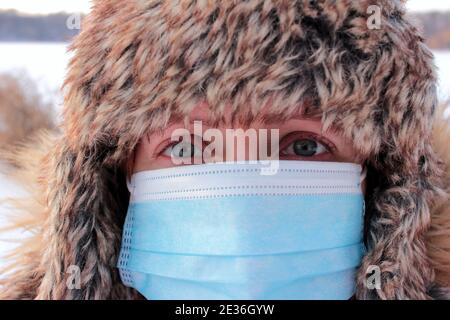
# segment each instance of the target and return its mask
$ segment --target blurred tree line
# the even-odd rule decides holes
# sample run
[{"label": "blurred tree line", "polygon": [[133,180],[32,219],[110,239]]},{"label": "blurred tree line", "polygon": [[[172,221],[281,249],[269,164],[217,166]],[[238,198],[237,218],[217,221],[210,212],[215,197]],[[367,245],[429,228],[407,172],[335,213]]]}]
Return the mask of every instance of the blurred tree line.
[{"label": "blurred tree line", "polygon": [[42,130],[53,131],[57,129],[56,124],[55,109],[51,103],[44,101],[37,88],[36,83],[26,76],[16,76],[0,73],[0,160],[5,160],[2,156],[2,151],[14,145],[33,138],[36,134]]},{"label": "blurred tree line", "polygon": [[47,15],[33,15],[23,14],[13,10],[0,10],[0,41],[35,41],[58,42],[67,42],[80,31],[76,29],[69,29],[67,26],[67,22],[71,14],[63,13],[58,13]]},{"label": "blurred tree line", "polygon": [[431,12],[429,13],[411,14],[413,20],[415,20],[416,24],[422,32],[427,40],[428,45],[434,49],[450,49],[450,12]]}]

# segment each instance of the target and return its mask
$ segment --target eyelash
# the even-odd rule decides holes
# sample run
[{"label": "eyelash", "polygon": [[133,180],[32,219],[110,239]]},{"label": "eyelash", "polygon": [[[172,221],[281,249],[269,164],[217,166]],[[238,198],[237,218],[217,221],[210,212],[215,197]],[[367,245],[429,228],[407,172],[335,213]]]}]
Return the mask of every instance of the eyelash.
[{"label": "eyelash", "polygon": [[[181,142],[182,141],[173,141],[170,139],[168,139],[163,142],[160,145],[157,149],[156,153],[158,157],[163,156],[168,157],[164,155],[165,152],[168,148],[173,147]],[[191,135],[191,141],[193,145],[195,141],[194,136],[194,135]],[[204,141],[200,138],[202,145],[202,150],[205,146],[205,145]]]},{"label": "eyelash", "polygon": [[304,139],[309,139],[314,140],[323,145],[329,153],[334,153],[336,152],[336,148],[334,144],[330,141],[322,136],[315,134],[311,132],[295,131],[297,132],[292,132],[284,136],[280,141],[280,151],[285,149],[297,140]]}]

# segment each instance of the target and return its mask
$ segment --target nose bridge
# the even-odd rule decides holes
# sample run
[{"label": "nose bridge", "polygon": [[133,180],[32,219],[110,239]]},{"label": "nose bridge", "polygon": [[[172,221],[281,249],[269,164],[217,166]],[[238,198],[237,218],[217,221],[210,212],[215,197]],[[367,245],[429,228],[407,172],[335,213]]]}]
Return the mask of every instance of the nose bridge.
[{"label": "nose bridge", "polygon": [[[224,129],[224,147],[225,157],[226,161],[247,161],[258,160],[258,153],[260,140],[259,133],[261,129],[259,128],[250,128],[246,129],[240,128],[233,128],[229,129]],[[265,143],[263,140],[261,143]]]},{"label": "nose bridge", "polygon": [[[211,141],[210,136],[214,135],[214,155],[209,154],[210,148],[206,154],[206,161],[221,162],[252,161],[257,161],[271,159],[278,154],[279,134],[279,130],[271,127],[267,127],[262,123],[252,123],[251,127],[238,124],[232,124],[228,123],[222,126],[206,129],[209,130],[216,130],[217,134],[208,133],[207,141]],[[221,139],[220,143],[217,143],[217,139]]]}]

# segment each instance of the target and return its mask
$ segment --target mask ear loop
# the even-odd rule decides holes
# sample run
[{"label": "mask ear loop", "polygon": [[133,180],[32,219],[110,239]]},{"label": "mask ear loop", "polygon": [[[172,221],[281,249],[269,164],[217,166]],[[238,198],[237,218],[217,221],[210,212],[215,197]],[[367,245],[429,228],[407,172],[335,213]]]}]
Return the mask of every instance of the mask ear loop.
[{"label": "mask ear loop", "polygon": [[363,168],[360,175],[360,184],[362,184],[362,183],[365,179],[367,175],[367,166],[365,165],[363,165]]},{"label": "mask ear loop", "polygon": [[[362,170],[360,176],[360,181],[359,185],[360,187],[362,183],[365,179],[367,175],[367,165],[363,164],[362,166]],[[365,203],[365,199],[363,199],[362,216],[365,217],[365,211],[366,207]]]},{"label": "mask ear loop", "polygon": [[131,181],[131,178],[127,177],[126,180],[126,182],[128,190],[130,193],[131,194],[133,190],[133,185]]}]

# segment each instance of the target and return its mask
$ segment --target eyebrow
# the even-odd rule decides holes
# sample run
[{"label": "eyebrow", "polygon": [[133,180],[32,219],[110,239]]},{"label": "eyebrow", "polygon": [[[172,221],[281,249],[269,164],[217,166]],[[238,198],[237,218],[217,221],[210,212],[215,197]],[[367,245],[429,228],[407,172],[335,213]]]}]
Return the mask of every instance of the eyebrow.
[{"label": "eyebrow", "polygon": [[[188,116],[184,117],[186,118],[179,117],[169,120],[165,128],[160,128],[146,134],[148,143],[150,140],[150,136],[154,133],[159,132],[161,136],[165,136],[167,132],[171,126],[177,123],[183,122],[185,128],[197,121],[199,121],[204,125],[213,128],[217,127],[217,123],[211,122],[210,120],[200,116],[192,119]],[[269,124],[279,122],[281,122],[281,125],[291,120],[316,121],[321,121],[321,117],[322,113],[311,114],[299,113],[297,112],[288,117],[290,119],[281,119],[281,116],[277,117],[273,117],[273,114],[267,114],[261,117],[263,119],[256,119],[252,122],[259,121],[265,124]],[[334,127],[330,127],[327,131],[320,131],[320,137],[327,138],[328,134],[332,134],[336,132]],[[333,139],[329,140],[334,144]],[[219,123],[222,120],[218,120]]]},{"label": "eyebrow", "polygon": [[[283,115],[268,114],[264,115],[258,119],[259,118],[255,118],[252,122],[256,122],[260,121],[265,124],[269,124],[273,123],[278,122],[284,123],[290,120],[306,120],[321,121],[321,114],[311,114],[299,113],[295,113],[289,116],[289,119],[283,119]],[[188,115],[184,119],[180,117],[174,118],[168,121],[166,128],[162,128],[159,130],[161,133],[166,132],[167,128],[177,123],[184,123],[186,127],[186,125],[191,124],[199,120],[203,125],[210,127],[216,127],[218,123],[223,122],[223,118],[216,121],[211,121],[210,119],[202,117],[198,117],[190,119]]]},{"label": "eyebrow", "polygon": [[291,115],[290,114],[288,119],[284,119],[282,115],[278,115],[276,116],[269,114],[262,117],[262,122],[266,124],[269,124],[277,122],[286,122],[290,120],[307,120],[312,121],[310,120],[317,121],[321,121],[321,115],[316,115],[310,114],[310,115],[302,113],[295,113]]},{"label": "eyebrow", "polygon": [[197,121],[199,121],[203,124],[210,127],[214,127],[215,125],[215,123],[206,118],[198,117],[190,119],[191,118],[188,117],[184,118],[177,118],[169,120],[169,121],[166,126],[167,127],[161,130],[165,132],[166,128],[178,123],[182,123],[186,125],[187,124],[191,124]]}]

